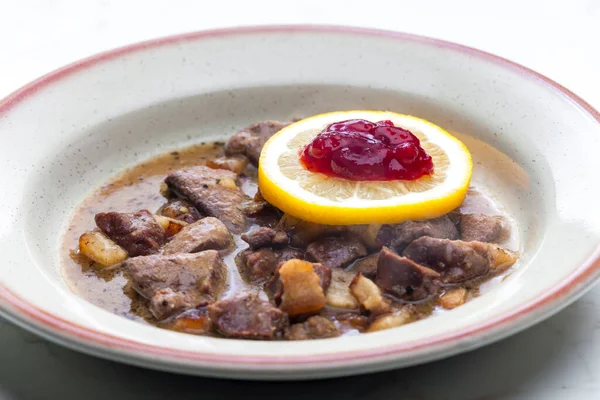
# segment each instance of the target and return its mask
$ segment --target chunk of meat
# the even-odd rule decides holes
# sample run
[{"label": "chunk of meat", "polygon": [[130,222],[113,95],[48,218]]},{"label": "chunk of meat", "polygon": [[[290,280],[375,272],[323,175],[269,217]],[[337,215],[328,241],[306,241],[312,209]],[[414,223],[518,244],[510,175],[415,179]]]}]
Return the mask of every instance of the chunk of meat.
[{"label": "chunk of meat", "polygon": [[237,174],[242,174],[245,170],[248,164],[248,158],[239,154],[238,156],[223,157],[219,157],[213,160],[207,161],[206,165],[211,168],[218,169],[225,169],[233,172]]},{"label": "chunk of meat", "polygon": [[331,268],[344,268],[358,258],[363,257],[367,255],[367,250],[364,244],[355,237],[347,236],[349,237],[329,237],[318,240],[312,243],[307,247],[305,255],[306,259],[315,262],[321,263]]},{"label": "chunk of meat", "polygon": [[208,307],[210,319],[212,320],[213,326],[218,332],[227,337],[245,339],[272,339],[281,335],[283,331],[289,324],[288,315],[277,308],[273,307],[268,301],[261,300],[256,294],[247,294],[236,298],[219,301],[213,304]]},{"label": "chunk of meat", "polygon": [[439,239],[428,237],[421,237],[410,244],[405,250],[403,255],[418,263],[438,271],[441,275],[441,281],[445,283],[454,283],[463,282],[487,274],[490,269],[498,271],[505,269],[516,261],[516,255],[493,244],[478,242],[466,242],[458,240]]},{"label": "chunk of meat", "polygon": [[287,261],[291,259],[303,259],[303,254],[296,250],[288,247],[278,248],[269,248],[265,247],[257,250],[244,250],[241,254],[238,268],[243,278],[250,283],[257,283],[264,282],[270,279],[275,271],[279,263]]},{"label": "chunk of meat", "polygon": [[[284,289],[280,273],[281,268],[286,263],[280,263],[271,279],[265,286],[265,290],[270,297],[272,298],[276,305],[280,305]],[[326,293],[331,283],[332,276],[332,272],[330,268],[321,264],[312,264],[312,268],[319,278],[319,284],[322,289],[323,293]],[[293,261],[300,261],[298,260],[290,260]]]},{"label": "chunk of meat", "polygon": [[268,225],[269,226],[275,226],[278,224],[282,214],[280,210],[273,206],[264,199],[259,191],[257,191],[254,197],[244,202],[243,207],[245,215],[252,218],[257,218],[261,221],[257,222],[262,226]]},{"label": "chunk of meat", "polygon": [[428,220],[408,221],[395,225],[385,225],[380,229],[377,237],[379,242],[384,246],[390,247],[401,253],[413,240],[426,236],[444,239],[450,239],[454,240],[459,238],[458,230],[448,216],[444,216]]},{"label": "chunk of meat", "polygon": [[460,222],[460,218],[462,214],[459,207],[456,209],[455,209],[446,214],[455,226],[458,226]]},{"label": "chunk of meat", "polygon": [[245,224],[245,216],[243,210],[243,203],[248,198],[235,183],[237,175],[233,172],[221,169],[214,169],[204,166],[196,166],[176,171],[168,175],[165,181],[171,190],[180,197],[187,199],[199,210],[205,214],[220,219],[233,233],[239,233],[243,231]]},{"label": "chunk of meat", "polygon": [[418,264],[408,258],[400,256],[384,246],[379,255],[377,267],[377,274],[375,282],[380,288],[398,298],[409,301],[415,301],[424,299],[435,293],[437,289],[435,285],[432,281],[440,277],[439,273],[431,269]]},{"label": "chunk of meat", "polygon": [[277,210],[264,200],[248,199],[250,200],[245,201],[243,205],[243,209],[244,213],[247,217],[258,217],[267,214],[276,214]]},{"label": "chunk of meat", "polygon": [[499,216],[492,216],[480,213],[474,213],[472,214],[461,214],[459,221],[459,227],[461,240],[466,241],[496,242],[502,239],[506,236],[505,225],[503,222],[503,218]]},{"label": "chunk of meat", "polygon": [[336,337],[340,335],[340,332],[332,321],[324,317],[316,315],[309,318],[304,322],[291,325],[286,331],[285,329],[284,338],[288,340],[299,340],[320,339]]},{"label": "chunk of meat", "polygon": [[252,223],[262,227],[268,227],[277,231],[285,232],[287,237],[287,232],[279,228],[278,227],[282,212],[265,201],[259,202],[255,200],[246,201],[243,206],[245,215],[252,219]]},{"label": "chunk of meat", "polygon": [[241,235],[242,240],[249,244],[251,249],[256,249],[273,245],[287,244],[289,240],[288,236],[286,232],[280,230],[276,230],[268,227],[260,227],[250,232]]},{"label": "chunk of meat", "polygon": [[202,218],[201,213],[189,202],[185,200],[181,199],[171,199],[159,209],[157,213],[163,216],[183,221],[188,223],[192,223]]},{"label": "chunk of meat", "polygon": [[335,315],[335,317],[338,322],[341,331],[344,332],[353,330],[357,330],[358,332],[362,332],[366,330],[369,323],[369,317],[356,313],[348,312],[344,313]]},{"label": "chunk of meat", "polygon": [[410,244],[404,251],[403,255],[418,263],[429,267],[437,271],[441,274],[443,283],[458,283],[484,275],[489,271],[490,263],[485,254],[480,254],[467,242],[444,239],[439,239],[428,237],[421,237]]},{"label": "chunk of meat", "polygon": [[289,124],[288,122],[270,121],[264,121],[250,126],[241,130],[230,138],[225,145],[225,150],[227,155],[243,155],[247,157],[254,166],[258,166],[258,163],[263,146],[270,137]]},{"label": "chunk of meat", "polygon": [[149,307],[148,307],[153,316],[157,319],[162,320],[184,310],[200,306],[204,306],[207,304],[204,300],[198,304],[196,296],[187,293],[177,292],[170,288],[163,288],[165,289],[158,290],[150,300]]},{"label": "chunk of meat", "polygon": [[291,317],[302,315],[314,314],[323,308],[326,304],[326,300],[324,292],[320,282],[320,277],[315,271],[311,262],[293,259],[282,264],[278,269],[278,273],[281,284],[282,292],[279,308]]},{"label": "chunk of meat", "polygon": [[155,317],[160,320],[187,309],[198,307],[215,301],[224,289],[227,277],[226,267],[218,252],[214,250],[207,251],[191,254],[154,255],[131,258],[124,262],[124,267],[128,274],[133,288],[143,297],[150,300],[150,310]]},{"label": "chunk of meat", "polygon": [[211,249],[216,250],[221,250],[226,249],[233,245],[233,240],[227,228],[219,219],[212,217],[207,217],[183,227],[180,232],[175,235],[170,242],[163,247],[163,254],[192,253]]},{"label": "chunk of meat", "polygon": [[96,224],[106,235],[120,246],[127,251],[128,255],[132,257],[157,253],[166,240],[164,231],[148,210],[142,210],[134,213],[127,213],[109,212],[96,214],[95,219]]},{"label": "chunk of meat", "polygon": [[391,312],[391,302],[383,297],[383,295],[379,287],[371,280],[358,273],[352,281],[349,286],[351,294],[356,298],[361,307],[361,310],[369,311],[373,315],[379,315]]},{"label": "chunk of meat", "polygon": [[313,267],[320,279],[320,284],[323,289],[324,293],[326,293],[331,283],[332,277],[332,269],[322,264],[317,263],[313,263]]},{"label": "chunk of meat", "polygon": [[299,248],[306,248],[309,244],[326,235],[338,235],[347,231],[348,227],[318,224],[307,221],[301,220],[288,214],[284,214],[281,219],[277,227],[289,233],[290,239],[290,245]]},{"label": "chunk of meat", "polygon": [[351,271],[358,273],[362,273],[366,277],[370,279],[375,279],[377,271],[377,266],[379,258],[379,252],[371,254],[355,263]]}]

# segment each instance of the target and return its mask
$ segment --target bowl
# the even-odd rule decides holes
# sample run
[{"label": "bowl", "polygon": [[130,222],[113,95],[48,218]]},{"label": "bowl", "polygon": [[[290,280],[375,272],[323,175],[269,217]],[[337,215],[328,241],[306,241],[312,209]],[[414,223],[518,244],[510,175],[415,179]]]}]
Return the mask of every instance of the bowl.
[{"label": "bowl", "polygon": [[[599,278],[600,190],[594,183],[600,164],[600,114],[582,100],[558,84],[522,66],[481,51],[438,40],[399,33],[340,27],[312,26],[249,27],[193,33],[144,42],[97,55],[57,70],[18,90],[0,103],[0,175],[4,184],[0,222],[0,313],[15,323],[46,338],[85,353],[150,368],[208,376],[254,379],[306,379],[356,374],[417,364],[471,350],[515,333],[559,311],[582,295]],[[426,118],[455,134],[469,146],[474,158],[474,184],[482,187],[518,222],[520,261],[498,286],[460,307],[402,327],[373,333],[322,340],[291,342],[259,342],[194,336],[156,328],[112,314],[73,294],[61,273],[58,250],[73,208],[92,190],[119,171],[153,155],[203,141],[220,140],[251,123],[266,119],[285,119],[343,109],[374,109],[391,110]]]}]

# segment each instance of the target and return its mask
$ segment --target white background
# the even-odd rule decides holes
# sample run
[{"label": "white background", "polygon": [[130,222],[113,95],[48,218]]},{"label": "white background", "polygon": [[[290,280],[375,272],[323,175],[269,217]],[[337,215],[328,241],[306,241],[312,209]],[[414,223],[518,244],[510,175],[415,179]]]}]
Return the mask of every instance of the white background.
[{"label": "white background", "polygon": [[[0,98],[37,77],[65,64],[101,51],[138,41],[183,32],[238,25],[310,23],[348,25],[403,31],[449,40],[491,52],[525,65],[557,81],[600,109],[600,0],[539,1],[430,0],[392,1],[374,0],[348,1],[318,0],[296,1],[275,0],[147,1],[71,0],[25,1],[0,0]],[[0,320],[0,398],[103,398],[117,394],[143,398],[158,398],[173,391],[204,398],[226,398],[241,390],[240,396],[269,394],[294,398],[330,398],[335,393],[346,398],[393,398],[444,399],[508,398],[537,399],[600,399],[600,317],[600,286],[575,304],[551,319],[508,340],[462,356],[424,366],[366,377],[315,383],[269,385],[238,383],[183,377],[126,367],[80,355],[49,344]]]},{"label": "white background", "polygon": [[42,74],[70,62],[97,52],[134,42],[176,33],[236,25],[305,23],[351,25],[410,32],[449,40],[488,51],[520,63],[556,80],[592,103],[600,103],[600,0],[504,0],[500,1],[472,0],[310,0],[300,1],[272,0],[148,1],[72,0],[20,1],[0,0],[0,97]]}]

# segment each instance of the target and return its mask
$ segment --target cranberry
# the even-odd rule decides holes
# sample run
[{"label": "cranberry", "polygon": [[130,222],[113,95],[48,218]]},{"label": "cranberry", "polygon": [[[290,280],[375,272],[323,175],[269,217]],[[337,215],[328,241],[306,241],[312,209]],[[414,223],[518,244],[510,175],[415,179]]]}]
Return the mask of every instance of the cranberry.
[{"label": "cranberry", "polygon": [[366,120],[354,119],[330,124],[300,151],[300,158],[304,166],[312,172],[318,172],[331,176],[355,180],[413,180],[432,173],[434,168],[431,158],[420,145],[419,139],[406,129],[394,126],[392,121],[387,120],[374,123]]}]

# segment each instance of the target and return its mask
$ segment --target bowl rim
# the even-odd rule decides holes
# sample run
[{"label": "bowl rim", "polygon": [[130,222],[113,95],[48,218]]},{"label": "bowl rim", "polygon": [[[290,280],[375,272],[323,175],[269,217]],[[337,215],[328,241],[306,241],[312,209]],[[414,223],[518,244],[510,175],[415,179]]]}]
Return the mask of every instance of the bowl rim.
[{"label": "bowl rim", "polygon": [[[575,300],[591,287],[600,274],[600,242],[591,256],[569,275],[567,279],[542,296],[490,321],[449,332],[427,340],[417,340],[387,347],[368,350],[352,350],[345,352],[325,355],[311,354],[285,357],[211,354],[198,351],[181,350],[134,341],[78,325],[34,306],[0,283],[0,313],[14,322],[67,345],[78,343],[91,350],[99,348],[114,355],[125,352],[141,359],[150,356],[166,357],[172,360],[226,365],[230,367],[254,364],[253,369],[267,369],[276,365],[291,365],[322,364],[373,360],[385,357],[394,357],[428,347],[449,347],[463,339],[471,342],[460,349],[447,350],[446,355],[478,347],[526,328],[557,311]],[[0,118],[14,107],[43,88],[71,75],[115,58],[140,51],[166,46],[182,42],[240,35],[300,32],[345,34],[411,41],[464,53],[496,64],[512,70],[553,89],[600,124],[600,113],[580,97],[556,82],[526,67],[506,59],[478,49],[443,40],[401,32],[345,26],[315,25],[267,25],[214,29],[173,35],[141,42],[102,52],[67,65],[43,76],[17,90],[0,101]],[[523,319],[527,314],[535,317],[528,320]]]}]

